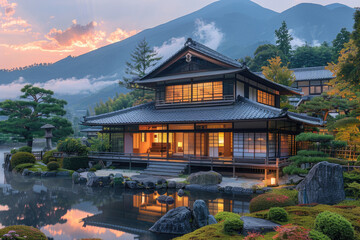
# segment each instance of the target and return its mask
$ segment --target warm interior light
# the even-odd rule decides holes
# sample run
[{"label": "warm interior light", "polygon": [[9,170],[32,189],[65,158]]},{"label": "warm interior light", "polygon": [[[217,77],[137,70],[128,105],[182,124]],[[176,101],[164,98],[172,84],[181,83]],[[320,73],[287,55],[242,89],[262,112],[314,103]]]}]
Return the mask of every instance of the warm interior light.
[{"label": "warm interior light", "polygon": [[178,142],[177,144],[179,148],[182,148],[183,147],[183,143],[182,142]]},{"label": "warm interior light", "polygon": [[276,178],[272,177],[270,180],[271,185],[276,185]]},{"label": "warm interior light", "polygon": [[224,134],[225,133],[221,132],[219,134],[219,147],[224,147]]}]

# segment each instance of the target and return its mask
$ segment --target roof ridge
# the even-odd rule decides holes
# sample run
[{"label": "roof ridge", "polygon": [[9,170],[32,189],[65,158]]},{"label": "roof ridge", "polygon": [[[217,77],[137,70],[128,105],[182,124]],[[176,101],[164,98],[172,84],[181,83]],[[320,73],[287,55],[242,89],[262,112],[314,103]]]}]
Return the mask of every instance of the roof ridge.
[{"label": "roof ridge", "polygon": [[301,71],[314,70],[318,70],[316,69],[323,70],[328,70],[324,68],[327,66],[314,66],[312,67],[305,67],[295,68],[291,68],[288,70],[297,71]]},{"label": "roof ridge", "polygon": [[97,115],[94,116],[84,117],[85,122],[87,120],[94,120],[105,117],[110,117],[119,113],[124,113],[132,110],[149,106],[155,103],[154,102],[154,101],[146,103],[145,103],[138,105],[122,109],[110,112]]},{"label": "roof ridge", "polygon": [[256,106],[272,112],[277,114],[281,112],[281,109],[271,106],[260,103],[249,99],[241,96],[238,96],[238,99],[239,97],[241,101],[247,103],[252,104]]}]

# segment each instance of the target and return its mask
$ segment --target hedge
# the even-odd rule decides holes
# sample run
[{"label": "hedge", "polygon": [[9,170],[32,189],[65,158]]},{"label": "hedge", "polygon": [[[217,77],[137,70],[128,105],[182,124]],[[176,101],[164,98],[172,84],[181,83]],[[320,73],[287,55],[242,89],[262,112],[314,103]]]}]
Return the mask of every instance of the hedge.
[{"label": "hedge", "polygon": [[250,201],[250,212],[254,212],[269,209],[272,207],[283,207],[295,205],[295,202],[290,197],[283,195],[272,193],[265,193],[267,194],[262,194],[254,198]]},{"label": "hedge", "polygon": [[89,160],[87,156],[76,156],[74,157],[65,157],[63,160],[63,168],[66,169],[73,170],[75,171],[81,168],[86,168],[90,167],[88,165]]}]

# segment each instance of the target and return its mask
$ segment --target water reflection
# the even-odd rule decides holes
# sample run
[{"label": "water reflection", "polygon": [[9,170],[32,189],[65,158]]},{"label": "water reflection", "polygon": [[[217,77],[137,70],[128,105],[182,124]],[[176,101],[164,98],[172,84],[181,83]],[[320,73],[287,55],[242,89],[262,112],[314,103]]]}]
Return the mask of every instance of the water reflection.
[{"label": "water reflection", "polygon": [[[165,192],[149,191],[145,193],[140,191],[117,190],[106,188],[93,189],[78,185],[72,185],[71,180],[67,178],[44,179],[23,177],[6,172],[0,171],[4,176],[4,184],[0,184],[0,226],[18,225],[22,224],[40,228],[46,235],[58,240],[69,240],[94,237],[106,240],[121,239],[169,239],[173,236],[152,234],[148,230],[158,219],[171,209],[181,206],[192,206],[195,200],[202,199],[207,203],[210,213],[214,215],[219,211],[248,212],[248,204],[251,197],[236,198],[225,196],[195,192],[190,192],[188,196],[178,197],[175,191]],[[173,205],[160,204],[155,198],[163,194],[171,196],[176,200]]]}]

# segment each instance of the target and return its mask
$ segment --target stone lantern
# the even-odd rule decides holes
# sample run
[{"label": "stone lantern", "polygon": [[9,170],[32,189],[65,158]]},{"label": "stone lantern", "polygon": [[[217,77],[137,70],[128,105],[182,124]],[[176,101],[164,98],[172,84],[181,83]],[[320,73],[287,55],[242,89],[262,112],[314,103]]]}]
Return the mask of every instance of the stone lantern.
[{"label": "stone lantern", "polygon": [[49,124],[46,124],[40,128],[45,130],[46,146],[44,149],[44,151],[48,151],[52,150],[52,140],[51,140],[53,136],[52,133],[52,129],[56,128],[53,125]]}]

